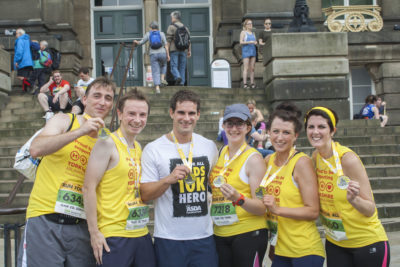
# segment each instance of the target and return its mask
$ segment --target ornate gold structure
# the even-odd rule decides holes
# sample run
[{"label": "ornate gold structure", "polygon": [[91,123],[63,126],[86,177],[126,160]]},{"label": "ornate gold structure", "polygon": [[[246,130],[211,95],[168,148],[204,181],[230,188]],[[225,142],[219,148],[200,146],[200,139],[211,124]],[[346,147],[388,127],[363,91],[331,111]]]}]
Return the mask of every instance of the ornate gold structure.
[{"label": "ornate gold structure", "polygon": [[368,30],[375,32],[380,31],[383,27],[383,21],[380,15],[381,7],[374,5],[355,5],[353,6],[331,6],[331,7],[322,9],[327,17],[327,23],[328,27],[331,32],[359,32]]}]

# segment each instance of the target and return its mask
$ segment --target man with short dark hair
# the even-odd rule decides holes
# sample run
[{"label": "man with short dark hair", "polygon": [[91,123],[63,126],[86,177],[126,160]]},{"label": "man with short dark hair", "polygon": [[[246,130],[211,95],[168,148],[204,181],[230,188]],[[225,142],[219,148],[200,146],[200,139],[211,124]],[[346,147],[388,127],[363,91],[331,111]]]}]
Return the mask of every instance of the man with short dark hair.
[{"label": "man with short dark hair", "polygon": [[181,50],[176,47],[176,32],[180,27],[184,27],[189,35],[189,30],[184,25],[181,21],[181,13],[178,11],[174,11],[170,14],[171,18],[171,23],[167,30],[167,51],[169,51],[170,59],[171,72],[174,77],[175,81],[175,85],[185,85],[186,62],[187,62],[186,58],[191,56],[191,46],[190,39],[188,40],[189,44],[187,49]]},{"label": "man with short dark hair", "polygon": [[[62,79],[61,72],[56,69],[50,77],[49,81],[40,88],[40,92],[38,95],[38,99],[39,103],[43,109],[46,113],[44,117],[47,122],[53,115],[54,117],[54,112],[59,112],[57,111],[65,112],[66,110],[71,108],[71,94],[70,85],[68,81]],[[45,93],[50,92],[50,95]]]},{"label": "man with short dark hair", "polygon": [[74,87],[75,93],[77,100],[72,104],[72,108],[71,113],[78,114],[82,114],[84,107],[82,103],[81,99],[85,93],[85,92],[87,88],[94,79],[94,78],[90,77],[89,74],[89,68],[87,67],[81,67],[79,70],[79,75],[80,79]]},{"label": "man with short dark hair", "polygon": [[139,190],[141,175],[141,146],[136,140],[137,135],[143,130],[146,125],[150,109],[149,103],[145,95],[136,89],[122,96],[117,106],[118,117],[121,123],[119,128],[106,139],[100,139],[94,146],[87,166],[83,191],[84,195],[84,204],[88,222],[88,226],[91,238],[91,243],[96,261],[104,267],[123,266],[131,267],[138,266],[155,267],[156,263],[152,241],[147,226],[149,219],[149,207],[143,203],[140,197]]},{"label": "man with short dark hair", "polygon": [[142,156],[142,165],[143,171],[141,185],[141,195],[143,201],[154,200],[155,219],[154,242],[158,267],[187,266],[200,266],[215,267],[219,264],[213,234],[213,227],[209,212],[208,181],[209,174],[217,159],[218,153],[214,142],[193,132],[200,115],[200,98],[196,93],[186,90],[180,90],[171,98],[169,113],[173,122],[172,131],[145,146]]},{"label": "man with short dark hair", "polygon": [[90,238],[83,205],[82,187],[84,180],[85,171],[91,150],[97,140],[99,128],[105,127],[104,119],[112,108],[115,86],[111,81],[104,77],[100,77],[91,84],[82,100],[85,105],[86,116],[59,113],[52,119],[48,121],[43,130],[33,141],[30,148],[30,153],[33,158],[42,157],[41,162],[38,167],[36,177],[29,200],[24,236],[19,252],[18,261],[18,266],[22,267],[29,266],[67,266],[94,267],[95,261],[90,244]]}]

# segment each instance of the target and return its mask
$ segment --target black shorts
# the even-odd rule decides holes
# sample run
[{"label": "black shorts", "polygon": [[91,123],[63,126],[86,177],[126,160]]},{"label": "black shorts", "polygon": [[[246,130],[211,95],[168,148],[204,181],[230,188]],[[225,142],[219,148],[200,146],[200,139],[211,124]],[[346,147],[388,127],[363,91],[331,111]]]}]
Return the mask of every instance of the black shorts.
[{"label": "black shorts", "polygon": [[25,67],[17,70],[17,76],[22,77],[28,78],[33,70],[32,66],[27,66],[29,67]]},{"label": "black shorts", "polygon": [[[55,103],[53,103],[53,96],[49,95],[48,95],[48,104],[52,112],[62,111],[61,110],[59,100]],[[68,97],[68,102],[66,108],[63,110],[70,110],[72,107],[71,101]]]},{"label": "black shorts", "polygon": [[83,114],[84,108],[84,106],[80,99],[78,99],[71,105],[74,106],[78,106],[81,110],[80,114]]}]

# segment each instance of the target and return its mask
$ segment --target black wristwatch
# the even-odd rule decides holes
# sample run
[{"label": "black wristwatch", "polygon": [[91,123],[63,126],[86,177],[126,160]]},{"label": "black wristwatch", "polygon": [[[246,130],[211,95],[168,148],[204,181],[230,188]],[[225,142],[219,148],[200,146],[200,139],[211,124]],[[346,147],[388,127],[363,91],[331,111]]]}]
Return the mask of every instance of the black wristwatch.
[{"label": "black wristwatch", "polygon": [[235,205],[242,206],[245,202],[245,198],[243,194],[241,194],[239,198],[239,199],[234,202],[232,202],[233,206],[237,206]]}]

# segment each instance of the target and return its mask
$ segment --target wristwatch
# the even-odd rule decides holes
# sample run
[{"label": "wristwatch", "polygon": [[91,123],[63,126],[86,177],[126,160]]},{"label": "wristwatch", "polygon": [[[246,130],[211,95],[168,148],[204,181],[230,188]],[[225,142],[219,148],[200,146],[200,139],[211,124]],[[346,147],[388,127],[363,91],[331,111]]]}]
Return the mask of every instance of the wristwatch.
[{"label": "wristwatch", "polygon": [[240,194],[240,197],[234,202],[232,202],[233,206],[237,206],[235,205],[242,206],[245,202],[245,198],[243,194]]}]

